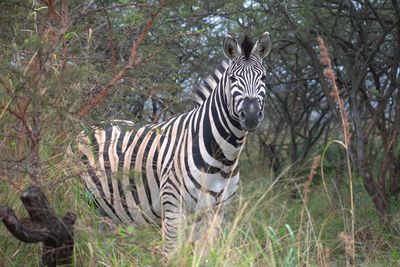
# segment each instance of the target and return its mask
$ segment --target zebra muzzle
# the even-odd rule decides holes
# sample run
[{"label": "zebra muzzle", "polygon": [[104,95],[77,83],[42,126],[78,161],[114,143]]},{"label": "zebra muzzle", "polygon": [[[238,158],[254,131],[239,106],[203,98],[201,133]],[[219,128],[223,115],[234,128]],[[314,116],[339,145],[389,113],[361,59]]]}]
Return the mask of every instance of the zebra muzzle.
[{"label": "zebra muzzle", "polygon": [[244,99],[241,111],[239,113],[239,120],[243,130],[249,131],[253,131],[257,129],[260,125],[262,120],[263,120],[264,115],[263,111],[260,106],[257,98],[249,99],[251,98],[248,98]]}]

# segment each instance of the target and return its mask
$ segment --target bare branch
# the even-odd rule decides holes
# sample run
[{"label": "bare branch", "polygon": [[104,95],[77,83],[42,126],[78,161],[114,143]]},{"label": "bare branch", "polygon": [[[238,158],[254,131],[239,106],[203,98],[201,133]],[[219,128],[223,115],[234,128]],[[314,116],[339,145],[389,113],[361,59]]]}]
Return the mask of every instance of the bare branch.
[{"label": "bare branch", "polygon": [[100,92],[83,104],[76,115],[79,118],[81,118],[91,111],[94,107],[106,98],[113,90],[118,83],[126,74],[130,70],[138,63],[137,55],[137,51],[140,46],[143,42],[148,32],[152,26],[156,17],[159,13],[157,11],[152,13],[150,18],[148,19],[146,24],[143,29],[138,39],[135,41],[133,47],[132,45],[130,56],[128,62],[122,70],[116,74],[110,82],[100,90]]},{"label": "bare branch", "polygon": [[116,71],[115,66],[116,68],[116,54],[113,42],[114,37],[113,36],[113,29],[111,21],[108,13],[106,9],[104,9],[104,12],[106,16],[108,25],[109,41],[109,47],[111,51],[111,64],[113,75],[115,75]]}]

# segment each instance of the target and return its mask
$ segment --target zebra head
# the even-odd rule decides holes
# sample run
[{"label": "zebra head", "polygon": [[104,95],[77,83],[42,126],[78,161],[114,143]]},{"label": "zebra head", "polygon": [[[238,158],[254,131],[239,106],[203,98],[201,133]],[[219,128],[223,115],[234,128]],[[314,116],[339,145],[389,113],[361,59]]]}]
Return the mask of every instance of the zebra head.
[{"label": "zebra head", "polygon": [[230,111],[233,118],[238,120],[243,130],[248,131],[254,131],[259,127],[264,116],[264,100],[266,93],[265,84],[266,70],[262,63],[262,59],[270,52],[271,46],[271,42],[268,31],[262,34],[254,45],[248,37],[245,37],[240,45],[235,39],[228,35],[224,40],[223,44],[224,54],[230,61],[226,72],[227,78],[227,82],[229,89],[228,97],[230,105]]}]

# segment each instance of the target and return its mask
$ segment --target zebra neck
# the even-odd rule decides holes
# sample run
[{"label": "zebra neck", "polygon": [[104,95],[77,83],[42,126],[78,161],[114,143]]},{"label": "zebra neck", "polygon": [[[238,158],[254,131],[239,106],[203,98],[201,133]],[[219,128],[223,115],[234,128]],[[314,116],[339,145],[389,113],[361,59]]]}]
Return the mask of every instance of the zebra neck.
[{"label": "zebra neck", "polygon": [[[242,130],[238,121],[231,116],[228,99],[225,93],[224,86],[219,85],[206,100],[198,111],[200,112],[199,131],[199,142],[204,144],[209,154],[216,160],[222,162],[227,162],[223,165],[235,164],[244,145],[246,140],[247,132]],[[223,80],[225,79],[221,79],[220,84]]]}]

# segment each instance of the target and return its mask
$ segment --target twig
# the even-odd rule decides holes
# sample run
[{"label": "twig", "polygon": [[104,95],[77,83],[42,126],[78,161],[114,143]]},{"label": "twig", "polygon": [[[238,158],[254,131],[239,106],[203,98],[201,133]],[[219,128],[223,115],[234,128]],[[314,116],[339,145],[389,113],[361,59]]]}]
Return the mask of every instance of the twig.
[{"label": "twig", "polygon": [[113,90],[117,84],[126,74],[130,70],[138,63],[137,55],[137,51],[140,46],[143,42],[148,32],[152,26],[156,17],[160,13],[157,11],[152,13],[141,33],[138,39],[134,43],[131,49],[130,57],[126,66],[117,74],[113,78],[107,85],[100,90],[100,92],[90,99],[80,107],[76,117],[81,118],[89,112],[99,103],[105,99]]},{"label": "twig", "polygon": [[9,183],[20,192],[24,191],[15,183],[9,178],[5,176],[2,174],[0,174],[0,180],[5,181],[3,182],[7,182]]},{"label": "twig", "polygon": [[111,51],[111,62],[112,72],[114,76],[116,72],[115,66],[116,68],[116,55],[114,46],[113,41],[114,37],[113,36],[113,30],[112,25],[107,9],[104,9],[104,12],[106,16],[108,25],[109,41],[109,47]]},{"label": "twig", "polygon": [[107,7],[103,6],[95,9],[88,10],[86,14],[95,13],[95,12],[99,12],[116,9],[129,7],[144,8],[154,8],[154,5],[150,4],[131,3],[127,4],[115,4],[111,6]]}]

